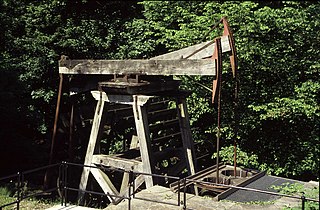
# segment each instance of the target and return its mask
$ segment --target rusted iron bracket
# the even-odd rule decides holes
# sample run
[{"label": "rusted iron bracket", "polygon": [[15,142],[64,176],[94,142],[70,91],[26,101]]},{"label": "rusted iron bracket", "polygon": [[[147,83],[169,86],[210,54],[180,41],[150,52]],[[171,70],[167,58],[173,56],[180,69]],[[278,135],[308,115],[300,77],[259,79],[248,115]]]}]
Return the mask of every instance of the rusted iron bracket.
[{"label": "rusted iron bracket", "polygon": [[[213,81],[212,98],[212,103],[217,103],[218,114],[217,125],[217,153],[216,164],[218,167],[219,161],[219,155],[220,133],[221,111],[221,99],[222,77],[222,57],[221,42],[221,38],[227,36],[229,39],[229,44],[230,48],[229,55],[232,73],[235,81],[234,98],[234,116],[235,120],[234,131],[234,177],[236,177],[236,171],[237,143],[238,121],[238,95],[239,87],[238,70],[238,66],[236,53],[235,42],[232,31],[230,27],[226,17],[222,17],[218,23],[210,30],[212,30],[217,27],[221,23],[223,23],[223,37],[215,39],[215,50],[212,59],[214,59],[216,64],[216,77]],[[217,171],[216,178],[219,181],[219,174]],[[219,170],[219,168],[216,169]]]},{"label": "rusted iron bracket", "polygon": [[[230,62],[233,75],[234,78],[237,79],[238,64],[237,59],[236,52],[235,43],[232,31],[229,25],[226,17],[224,17],[217,23],[223,23],[224,28],[223,32],[223,36],[228,36],[229,40],[229,45],[231,50],[229,51],[230,55]],[[212,59],[214,59],[216,63],[216,78],[213,82],[212,99],[212,103],[217,103],[217,97],[216,95],[218,91],[217,89],[220,87],[219,84],[221,82],[221,78],[219,78],[219,72],[222,72],[222,51],[218,47],[222,48],[221,47],[221,38],[216,38],[215,41],[215,50]],[[217,27],[217,25],[214,26]]]}]

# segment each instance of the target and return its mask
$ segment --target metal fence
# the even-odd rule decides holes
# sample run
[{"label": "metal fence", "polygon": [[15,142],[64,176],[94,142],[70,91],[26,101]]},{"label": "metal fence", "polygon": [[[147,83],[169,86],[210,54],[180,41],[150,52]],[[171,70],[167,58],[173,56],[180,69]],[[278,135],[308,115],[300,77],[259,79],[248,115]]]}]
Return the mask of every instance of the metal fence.
[{"label": "metal fence", "polygon": [[53,164],[33,169],[21,172],[18,172],[15,174],[0,178],[1,183],[2,182],[6,180],[10,182],[15,183],[16,197],[17,198],[13,201],[0,206],[0,210],[1,210],[5,207],[16,205],[16,209],[19,210],[20,208],[20,202],[25,199],[47,193],[53,192],[58,190],[57,186],[50,189],[44,190],[40,192],[31,193],[27,194],[28,192],[29,191],[25,191],[24,186],[25,180],[26,182],[25,176],[29,174],[33,174],[40,171],[50,169],[57,168],[60,172],[62,164],[58,163],[57,164]]},{"label": "metal fence", "polygon": [[[187,208],[187,182],[191,182],[194,184],[204,184],[225,187],[229,188],[233,188],[237,190],[242,190],[255,192],[267,194],[301,200],[301,209],[304,210],[307,201],[316,202],[320,201],[315,199],[310,198],[306,198],[302,192],[302,196],[296,196],[261,190],[252,188],[221,184],[185,178],[178,178],[180,177],[144,173],[129,171],[120,169],[108,168],[101,166],[86,165],[66,162],[62,162],[22,172],[19,172],[10,176],[0,178],[0,181],[16,179],[16,186],[17,190],[16,195],[16,200],[12,202],[0,206],[0,210],[4,208],[12,205],[16,205],[16,209],[19,210],[20,206],[20,202],[24,199],[43,194],[60,190],[61,192],[61,206],[66,206],[69,201],[68,198],[68,191],[76,191],[79,193],[87,193],[114,198],[124,199],[128,200],[128,210],[131,210],[132,206],[132,199],[138,199],[150,202],[160,203],[177,206],[183,206],[183,210]],[[101,169],[107,171],[116,171],[129,174],[129,184],[130,186],[127,195],[120,196],[113,194],[87,190],[82,190],[69,186],[68,173],[70,166],[81,167],[81,168],[85,167],[96,168]],[[139,175],[149,176],[167,179],[177,180],[178,182],[177,202],[173,203],[150,199],[139,197],[136,196],[135,190],[135,178]],[[57,168],[59,171],[59,179],[62,185],[36,193],[26,194],[23,189],[24,178],[26,174],[30,174],[42,170],[47,170],[51,168]],[[183,198],[181,199],[181,192],[183,194]],[[182,192],[179,190],[183,188]]]}]

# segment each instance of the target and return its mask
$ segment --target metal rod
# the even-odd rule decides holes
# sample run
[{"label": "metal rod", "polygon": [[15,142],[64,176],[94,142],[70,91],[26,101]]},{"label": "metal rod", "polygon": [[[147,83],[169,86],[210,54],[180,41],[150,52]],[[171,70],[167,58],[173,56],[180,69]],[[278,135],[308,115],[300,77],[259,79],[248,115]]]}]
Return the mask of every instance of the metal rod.
[{"label": "metal rod", "polygon": [[[210,182],[201,181],[194,179],[189,179],[185,178],[181,180],[179,177],[171,177],[179,180],[178,185],[178,195],[179,193],[178,200],[178,205],[183,203],[183,209],[186,209],[186,200],[187,182],[198,183],[220,186],[242,190],[256,192],[267,194],[296,199],[300,199],[302,202],[302,209],[305,209],[305,202],[310,201],[319,203],[319,200],[308,198],[305,197],[304,192],[301,197],[299,196],[295,196],[283,194],[278,193],[245,187],[241,187],[237,186],[222,184],[218,184]],[[65,195],[67,190],[78,191],[83,191],[89,193],[119,198],[127,199],[131,199],[130,196],[131,192],[129,192],[129,196],[123,196],[113,195],[91,191],[81,190],[74,188],[67,187],[67,167],[69,164],[72,165],[72,163],[62,162],[59,168],[59,177],[64,176],[59,180],[62,180],[63,189],[65,189],[61,192]],[[16,174],[18,183],[18,191],[17,200],[13,202],[0,206],[0,209],[13,204],[17,204],[17,209],[20,209],[19,203],[24,199],[33,196],[33,195],[22,196],[21,189],[24,178],[24,172],[19,172]],[[183,194],[184,192],[183,198],[183,202],[181,202],[180,197],[180,181],[183,181],[183,189],[184,187]],[[124,171],[124,172],[133,174],[130,176],[134,178],[135,174],[141,174],[131,170],[129,171]],[[169,204],[171,203],[161,202],[150,199],[149,201]],[[155,176],[154,174],[150,174],[144,173],[146,175]],[[160,176],[169,178],[169,176],[161,175]],[[49,191],[57,190],[57,188],[55,188]],[[90,166],[81,165],[87,167],[92,167]],[[78,163],[73,165],[79,165]],[[138,199],[142,199],[144,198],[136,198]],[[45,167],[41,167],[42,169]],[[33,172],[36,170],[32,170]],[[43,192],[50,192],[48,191]],[[47,167],[53,167],[52,166]],[[63,204],[63,199],[62,202]],[[65,204],[66,206],[66,201]]]},{"label": "metal rod", "polygon": [[61,180],[62,184],[61,192],[62,196],[62,205],[64,204],[65,200],[65,189],[64,191],[65,187],[65,168],[66,164],[65,166],[64,162],[62,162],[62,167],[61,165],[62,169],[62,176]]},{"label": "metal rod", "polygon": [[[237,157],[237,139],[239,127],[239,112],[238,108],[239,102],[239,78],[237,66],[237,64],[235,61],[235,67],[236,69],[234,73],[235,80],[234,78],[235,83],[234,94],[234,177],[236,178]],[[236,56],[235,54],[234,56]]]},{"label": "metal rod", "polygon": [[74,102],[72,99],[71,111],[70,115],[69,130],[69,145],[68,150],[69,156],[69,160],[72,161],[74,157],[73,148],[73,136],[74,120]]},{"label": "metal rod", "polygon": [[183,187],[184,191],[183,200],[183,209],[185,210],[186,208],[186,178],[184,178],[183,181]]},{"label": "metal rod", "polygon": [[20,184],[21,182],[20,190],[21,188],[20,196],[20,200],[23,200],[24,198],[24,193],[22,189],[23,189],[24,178],[24,174],[25,173],[21,172],[21,179]]},{"label": "metal rod", "polygon": [[305,199],[304,192],[303,192],[301,197],[302,203],[302,210],[305,210]]},{"label": "metal rod", "polygon": [[64,189],[65,203],[65,207],[67,204],[67,198],[68,200],[67,195],[67,184],[68,170],[68,166],[69,165],[65,164],[65,169],[64,184]]},{"label": "metal rod", "polygon": [[56,164],[52,164],[45,166],[44,166],[37,168],[25,171],[23,171],[23,174],[27,174],[35,172],[41,170],[50,168],[55,167],[61,164],[59,163],[54,163]]},{"label": "metal rod", "polygon": [[[268,191],[262,190],[246,187],[235,186],[233,185],[220,184],[209,182],[201,181],[193,179],[186,179],[189,181],[196,183],[200,183],[204,184],[220,186],[242,190],[256,192],[273,195],[285,197],[297,199],[301,199],[301,197],[300,196],[296,196],[284,194]],[[306,201],[311,201],[318,202],[320,201],[315,199],[309,198],[305,198]]]},{"label": "metal rod", "polygon": [[19,172],[17,173],[18,177],[18,184],[17,188],[18,186],[17,193],[17,210],[19,210],[20,206],[20,199],[21,185],[21,173]]},{"label": "metal rod", "polygon": [[180,194],[180,180],[178,180],[178,206],[180,206],[181,199]]},{"label": "metal rod", "polygon": [[119,196],[108,193],[100,193],[95,191],[85,190],[81,190],[77,188],[66,187],[66,189],[72,191],[83,192],[93,194],[106,196],[119,198],[128,199],[130,198],[126,196]]},{"label": "metal rod", "polygon": [[[60,182],[63,181],[63,173],[62,166],[64,165],[60,164],[59,168],[59,172],[58,179],[59,180],[58,185],[58,191],[60,187],[60,191],[61,190],[60,186]],[[63,201],[64,198],[63,195],[63,191],[61,191],[61,206],[63,206],[64,199]]]},{"label": "metal rod", "polygon": [[54,122],[53,133],[51,142],[51,146],[50,155],[49,164],[51,164],[53,160],[54,150],[55,137],[56,137],[57,126],[59,114],[60,108],[60,104],[62,92],[63,80],[63,74],[59,74],[60,78],[58,94],[57,102],[56,107],[55,118]]},{"label": "metal rod", "polygon": [[217,134],[217,142],[216,147],[217,152],[216,161],[216,169],[217,167],[216,174],[216,183],[219,183],[219,149],[220,145],[221,127],[221,97],[222,79],[222,59],[221,42],[220,38],[217,38],[216,41],[217,59],[216,57],[217,63],[217,80],[218,96],[217,101],[218,105],[217,127],[218,127]]},{"label": "metal rod", "polygon": [[234,178],[238,177],[237,176],[237,147],[235,139],[234,141]]},{"label": "metal rod", "polygon": [[133,190],[132,195],[133,193],[133,199],[135,196],[135,175],[132,171],[133,178],[132,183],[133,181]]},{"label": "metal rod", "polygon": [[[60,79],[58,92],[58,96],[57,100],[55,116],[54,123],[53,132],[51,142],[51,147],[49,159],[49,164],[51,164],[53,162],[54,150],[55,141],[57,128],[59,114],[60,106],[62,92],[63,82],[63,74],[59,74]],[[53,176],[51,176],[51,171],[52,170],[48,169],[45,174],[44,179],[44,188],[48,188],[49,183],[50,183],[49,179]]]},{"label": "metal rod", "polygon": [[131,171],[130,170],[129,177],[129,182],[128,197],[129,197],[128,200],[128,210],[131,210],[131,194],[132,180],[132,176],[133,172]]}]

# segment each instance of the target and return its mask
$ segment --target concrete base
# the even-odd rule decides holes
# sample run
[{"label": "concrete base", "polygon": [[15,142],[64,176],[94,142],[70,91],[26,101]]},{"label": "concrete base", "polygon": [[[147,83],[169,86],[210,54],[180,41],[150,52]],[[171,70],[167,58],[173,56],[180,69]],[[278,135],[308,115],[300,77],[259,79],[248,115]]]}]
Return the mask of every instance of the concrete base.
[{"label": "concrete base", "polygon": [[[281,209],[285,207],[297,207],[300,203],[294,199],[281,198],[270,203],[252,204],[247,204],[223,200],[224,201],[216,201],[210,197],[206,197],[196,196],[192,194],[187,194],[186,205],[188,210],[199,210],[197,209],[206,210],[219,210],[224,209],[237,210],[241,209],[246,210],[258,209],[271,210]],[[173,192],[168,188],[160,186],[154,186],[150,188],[143,190],[135,195],[138,198],[142,198],[146,199],[155,200],[162,203],[141,200],[134,198],[131,201],[131,209],[160,210],[164,209],[173,210],[179,210],[183,209],[183,205],[177,206],[177,198],[178,194]],[[120,204],[116,205],[110,205],[104,210],[119,210],[128,209],[128,200],[123,200]],[[183,193],[181,193],[181,201],[183,201]]]},{"label": "concrete base", "polygon": [[66,206],[57,205],[47,209],[48,210],[94,210],[94,208],[83,207],[83,206],[70,205],[66,204],[68,205]]}]

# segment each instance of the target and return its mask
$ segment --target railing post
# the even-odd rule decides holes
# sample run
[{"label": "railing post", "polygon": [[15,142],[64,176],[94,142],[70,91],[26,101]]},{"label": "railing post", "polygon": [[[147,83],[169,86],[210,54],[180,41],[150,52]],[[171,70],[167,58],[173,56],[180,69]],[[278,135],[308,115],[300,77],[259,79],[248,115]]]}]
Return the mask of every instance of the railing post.
[{"label": "railing post", "polygon": [[181,199],[180,196],[180,183],[181,179],[179,179],[178,182],[178,206],[180,206]]},{"label": "railing post", "polygon": [[62,161],[59,166],[59,172],[58,181],[59,179],[58,186],[58,190],[62,191],[61,192],[61,206],[63,206],[64,202],[64,192],[63,188],[64,184],[63,185],[64,179],[63,163]]},{"label": "railing post", "polygon": [[63,180],[64,184],[64,189],[63,187],[64,191],[64,195],[65,199],[64,198],[65,203],[64,203],[66,207],[67,203],[67,178],[68,174],[67,176],[68,167],[67,163],[65,161],[63,162],[64,166],[64,172],[65,170],[64,175],[64,182]]},{"label": "railing post", "polygon": [[305,210],[305,199],[306,201],[305,196],[303,191],[302,194],[301,198],[302,202],[302,210]]},{"label": "railing post", "polygon": [[130,171],[129,174],[129,182],[128,197],[128,210],[131,210],[131,193],[132,179],[132,171]]},{"label": "railing post", "polygon": [[184,178],[183,181],[184,194],[183,197],[183,209],[185,210],[186,208],[186,178]]},{"label": "railing post", "polygon": [[17,192],[17,210],[19,210],[20,206],[20,200],[21,186],[21,173],[19,172],[17,173],[18,177]]},{"label": "railing post", "polygon": [[132,182],[131,180],[132,184],[132,196],[134,199],[135,195],[135,176],[134,178],[135,174],[134,175],[133,171],[130,171],[131,175],[131,178]]}]

